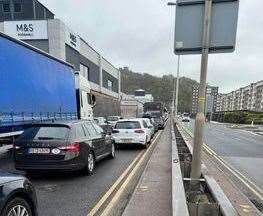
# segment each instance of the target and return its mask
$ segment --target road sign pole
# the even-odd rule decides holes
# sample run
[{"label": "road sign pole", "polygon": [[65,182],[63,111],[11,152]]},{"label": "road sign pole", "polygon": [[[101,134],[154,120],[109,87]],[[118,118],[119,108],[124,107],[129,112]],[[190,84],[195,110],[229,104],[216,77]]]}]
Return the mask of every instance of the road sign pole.
[{"label": "road sign pole", "polygon": [[196,118],[195,125],[194,138],[193,157],[191,171],[191,180],[192,178],[191,185],[193,186],[198,185],[198,181],[195,181],[201,177],[201,156],[203,141],[203,131],[205,120],[204,112],[205,110],[206,83],[207,76],[208,56],[210,44],[210,30],[211,20],[212,4],[212,0],[205,0],[205,8],[203,26],[202,50],[201,68],[200,81],[199,91],[198,106],[198,112]]},{"label": "road sign pole", "polygon": [[176,86],[176,94],[175,109],[175,114],[177,117],[178,113],[178,101],[179,91],[179,87],[180,75],[179,77],[180,69],[180,55],[178,55],[177,71],[177,75]]}]

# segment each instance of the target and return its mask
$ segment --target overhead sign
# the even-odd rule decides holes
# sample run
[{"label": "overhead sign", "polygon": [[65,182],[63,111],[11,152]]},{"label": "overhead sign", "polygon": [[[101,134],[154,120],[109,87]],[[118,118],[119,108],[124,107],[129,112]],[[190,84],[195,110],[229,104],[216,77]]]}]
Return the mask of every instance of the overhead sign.
[{"label": "overhead sign", "polygon": [[80,40],[79,36],[72,31],[70,29],[66,27],[66,44],[73,48],[74,49],[78,51],[80,50]]},{"label": "overhead sign", "polygon": [[[175,39],[174,46],[174,50],[175,54],[179,55],[194,54],[201,54],[202,46],[202,32],[203,28],[204,6],[205,0],[177,0],[176,9]],[[238,18],[239,0],[212,0],[213,4],[212,5],[211,30],[210,43],[210,53],[224,53],[231,52],[235,51],[237,26]]]},{"label": "overhead sign", "polygon": [[42,20],[38,21],[34,20],[29,20],[25,21],[5,21],[4,24],[4,33],[8,35],[17,39],[23,40],[40,39],[48,39],[47,22],[46,20]]}]

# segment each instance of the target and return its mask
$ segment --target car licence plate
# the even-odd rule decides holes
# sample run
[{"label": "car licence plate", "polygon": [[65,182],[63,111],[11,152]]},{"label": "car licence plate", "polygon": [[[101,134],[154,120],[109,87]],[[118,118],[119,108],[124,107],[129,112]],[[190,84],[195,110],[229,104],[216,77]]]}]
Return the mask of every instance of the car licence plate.
[{"label": "car licence plate", "polygon": [[30,148],[28,152],[30,154],[49,154],[50,153],[50,149],[48,148]]},{"label": "car licence plate", "polygon": [[132,139],[122,139],[121,141],[124,143],[131,143],[132,141]]}]

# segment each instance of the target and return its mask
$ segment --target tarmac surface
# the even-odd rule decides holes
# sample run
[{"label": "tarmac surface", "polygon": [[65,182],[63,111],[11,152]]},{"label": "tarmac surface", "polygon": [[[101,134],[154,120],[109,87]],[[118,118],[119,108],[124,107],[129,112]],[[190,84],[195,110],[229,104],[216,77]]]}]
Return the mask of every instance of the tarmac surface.
[{"label": "tarmac surface", "polygon": [[[235,129],[230,128],[229,124],[220,124],[212,122],[213,123],[207,123],[205,127],[204,140],[205,143],[220,156],[236,169],[250,180],[256,184],[259,188],[263,189],[263,140],[263,136],[256,134],[250,132],[245,130]],[[194,124],[194,120],[189,123],[183,123],[183,125],[190,129],[193,133]]]},{"label": "tarmac surface", "polygon": [[[80,172],[68,173],[58,173],[44,174],[38,173],[28,177],[36,188],[39,207],[39,216],[86,216],[88,212],[114,183],[129,165],[141,150],[139,147],[130,148],[123,148],[117,151],[116,157],[114,160],[106,159],[98,163],[96,166],[94,174],[90,176],[86,176]],[[0,169],[24,175],[26,174],[15,170],[13,165],[11,152],[6,147],[0,147]]]}]

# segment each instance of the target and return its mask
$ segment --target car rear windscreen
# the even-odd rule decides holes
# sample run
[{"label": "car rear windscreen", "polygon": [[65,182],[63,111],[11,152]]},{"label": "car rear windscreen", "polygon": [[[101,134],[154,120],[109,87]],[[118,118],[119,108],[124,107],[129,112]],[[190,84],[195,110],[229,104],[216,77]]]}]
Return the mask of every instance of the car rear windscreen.
[{"label": "car rear windscreen", "polygon": [[114,127],[117,129],[136,129],[141,128],[141,126],[139,122],[137,121],[124,121],[120,122],[117,122],[116,126]]},{"label": "car rear windscreen", "polygon": [[27,128],[24,132],[19,138],[19,140],[50,140],[54,139],[63,140],[67,139],[69,134],[70,129],[68,127],[58,126],[35,126],[33,127]]},{"label": "car rear windscreen", "polygon": [[111,116],[106,119],[109,121],[118,121],[120,119],[117,117]]},{"label": "car rear windscreen", "polygon": [[151,116],[154,118],[158,118],[162,116],[161,112],[159,111],[153,111],[152,113],[151,111]]}]

